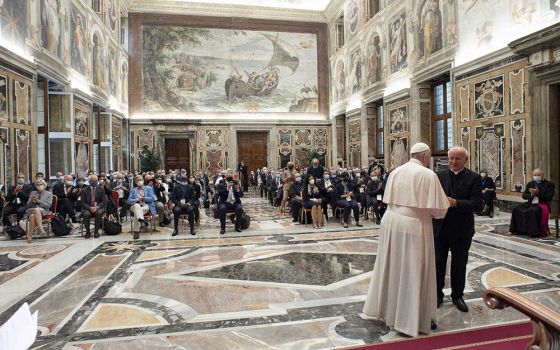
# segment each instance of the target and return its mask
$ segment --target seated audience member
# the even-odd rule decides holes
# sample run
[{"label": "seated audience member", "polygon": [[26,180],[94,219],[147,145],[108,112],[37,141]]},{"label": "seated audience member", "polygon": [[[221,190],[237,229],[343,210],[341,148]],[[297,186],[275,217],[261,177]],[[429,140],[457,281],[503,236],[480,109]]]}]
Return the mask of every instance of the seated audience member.
[{"label": "seated audience member", "polygon": [[132,231],[134,239],[139,239],[139,235],[140,225],[147,226],[148,224],[144,218],[144,215],[150,211],[152,215],[156,215],[157,211],[154,204],[155,199],[152,187],[144,185],[144,179],[139,175],[135,177],[135,183],[136,187],[133,188],[129,197],[128,202],[132,216]]},{"label": "seated audience member", "polygon": [[65,218],[67,216],[71,219],[72,223],[77,223],[78,221],[76,217],[74,208],[77,197],[76,196],[77,189],[73,184],[72,176],[70,175],[63,176],[62,181],[57,181],[53,186],[52,193],[57,196],[57,213]]},{"label": "seated audience member", "polygon": [[17,174],[16,185],[10,187],[6,190],[5,197],[5,203],[2,215],[2,222],[5,228],[6,227],[11,225],[10,219],[10,215],[16,214],[16,225],[23,218],[30,195],[34,186],[30,184],[25,184],[25,174]]},{"label": "seated audience member", "polygon": [[555,187],[553,183],[544,179],[544,174],[542,170],[537,168],[533,172],[533,180],[528,183],[522,197],[527,202],[514,207],[512,213],[510,227],[511,234],[528,234],[532,236],[539,236],[544,238],[548,236],[548,224],[550,212],[550,204],[555,192]]},{"label": "seated audience member", "polygon": [[78,177],[76,180],[76,191],[75,195],[76,199],[74,205],[74,211],[79,213],[75,215],[79,215],[81,216],[82,205],[81,198],[81,193],[83,189],[86,185],[85,184],[85,179],[82,177]]},{"label": "seated audience member", "polygon": [[280,174],[277,174],[273,169],[270,174],[269,178],[267,178],[267,186],[268,196],[269,202],[271,206],[276,206],[277,202],[276,204],[277,193],[280,192],[281,184]]},{"label": "seated audience member", "polygon": [[105,189],[99,186],[97,175],[89,175],[89,185],[84,187],[81,191],[82,213],[82,219],[85,230],[85,238],[87,239],[91,237],[90,226],[90,221],[91,217],[94,217],[94,237],[99,239],[99,232],[98,232],[102,225],[102,220],[105,215],[105,210],[107,203],[107,198]]},{"label": "seated audience member", "polygon": [[129,209],[129,206],[127,202],[127,199],[130,193],[130,188],[128,184],[125,180],[123,175],[119,173],[116,175],[115,180],[111,185],[111,190],[118,193],[118,198],[120,211],[119,215],[121,219],[125,217]]},{"label": "seated audience member", "polygon": [[361,214],[365,214],[367,218],[367,187],[369,179],[365,171],[357,169],[356,168],[354,178],[355,178],[354,182],[356,187],[356,200],[360,206],[360,210]]},{"label": "seated audience member", "polygon": [[183,177],[180,182],[175,185],[171,196],[171,200],[174,205],[173,209],[174,221],[174,229],[172,236],[178,235],[178,226],[180,215],[185,214],[188,216],[188,220],[190,227],[190,231],[191,235],[195,235],[195,212],[197,199],[196,198],[196,190],[189,182],[187,177]]},{"label": "seated audience member", "polygon": [[37,172],[35,176],[35,179],[33,183],[32,184],[32,191],[36,191],[35,185],[36,181],[42,180],[45,181],[46,190],[49,191],[51,190],[51,186],[50,183],[47,182],[45,178],[44,173],[40,172]]},{"label": "seated audience member", "polygon": [[326,193],[326,191],[320,179],[316,180],[313,176],[308,176],[308,184],[304,186],[303,195],[303,207],[311,207],[311,213],[313,225],[314,229],[319,229],[323,227],[323,215],[322,208],[323,198]]},{"label": "seated audience member", "polygon": [[324,172],[324,167],[320,165],[319,160],[320,159],[314,158],[311,163],[311,165],[307,168],[306,175],[307,177],[312,176],[313,178],[318,179],[323,178]]},{"label": "seated audience member", "polygon": [[366,210],[369,210],[369,208],[372,208],[375,216],[376,222],[379,226],[381,220],[381,216],[379,210],[379,203],[378,196],[383,194],[382,182],[380,178],[379,171],[375,169],[371,174],[371,176],[366,188],[367,194],[367,199],[366,203],[367,207]]},{"label": "seated audience member", "polygon": [[288,197],[290,201],[291,207],[291,211],[293,222],[298,222],[300,219],[300,214],[302,206],[303,200],[302,193],[304,189],[304,185],[302,181],[301,173],[295,173],[295,181],[292,185],[288,193]]},{"label": "seated audience member", "polygon": [[487,212],[483,212],[482,215],[489,215],[490,218],[493,218],[494,208],[494,199],[496,198],[496,194],[495,190],[496,188],[494,182],[492,178],[488,176],[487,171],[483,170],[480,174],[481,178],[481,182],[482,198],[486,207]]},{"label": "seated audience member", "polygon": [[112,191],[108,180],[104,172],[103,172],[99,175],[98,180],[98,186],[102,188],[105,193],[107,200],[105,212],[106,215],[115,215],[117,210],[117,203],[114,202],[112,195]]},{"label": "seated audience member", "polygon": [[322,181],[325,192],[323,198],[322,209],[326,220],[328,221],[328,205],[331,205],[332,210],[333,214],[332,216],[334,217],[335,204],[334,201],[334,189],[336,184],[331,178],[330,172],[327,170],[325,170]]},{"label": "seated audience member", "polygon": [[240,197],[243,197],[243,192],[238,181],[234,181],[232,173],[227,173],[225,180],[220,182],[217,187],[217,192],[219,197],[218,208],[221,227],[220,234],[225,234],[225,222],[227,213],[230,209],[235,211],[235,231],[241,232],[241,222],[243,210]]},{"label": "seated audience member", "polygon": [[167,201],[166,192],[167,192],[162,179],[161,175],[156,175],[155,180],[151,180],[148,185],[152,186],[154,193],[155,199],[154,203],[156,210],[158,214],[159,222],[160,227],[164,227],[163,222],[166,215],[166,205]]},{"label": "seated audience member", "polygon": [[354,217],[356,222],[356,226],[361,227],[363,226],[359,223],[359,207],[357,202],[355,199],[356,196],[354,183],[349,179],[348,174],[345,170],[340,176],[341,181],[337,185],[335,189],[335,201],[336,205],[343,208],[343,227],[348,228],[349,217],[352,210],[354,213]]},{"label": "seated audience member", "polygon": [[45,231],[42,225],[42,219],[43,215],[49,214],[52,205],[53,195],[51,192],[46,190],[46,184],[44,180],[35,181],[35,186],[36,190],[31,192],[26,206],[25,215],[27,217],[29,225],[26,234],[28,243],[31,243],[33,233],[35,229],[39,230],[41,236],[45,236]]}]

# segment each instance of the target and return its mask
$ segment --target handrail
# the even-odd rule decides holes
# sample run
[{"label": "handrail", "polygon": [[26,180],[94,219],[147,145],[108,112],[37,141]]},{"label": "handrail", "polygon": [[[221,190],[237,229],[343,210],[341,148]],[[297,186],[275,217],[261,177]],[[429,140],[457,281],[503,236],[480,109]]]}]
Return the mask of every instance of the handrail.
[{"label": "handrail", "polygon": [[560,350],[560,313],[534,301],[519,293],[507,288],[502,288],[498,287],[485,290],[483,294],[483,299],[486,305],[491,309],[503,309],[509,306],[519,311],[529,317],[533,324],[533,338],[525,349]]}]

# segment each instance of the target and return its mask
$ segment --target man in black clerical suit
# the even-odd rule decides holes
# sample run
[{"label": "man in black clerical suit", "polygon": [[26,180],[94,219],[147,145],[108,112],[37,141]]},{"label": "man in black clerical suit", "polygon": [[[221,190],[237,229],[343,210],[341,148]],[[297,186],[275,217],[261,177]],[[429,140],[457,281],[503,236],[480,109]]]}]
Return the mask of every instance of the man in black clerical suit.
[{"label": "man in black clerical suit", "polygon": [[452,261],[450,273],[451,277],[452,301],[461,312],[468,312],[468,308],[463,298],[466,276],[466,269],[469,251],[474,233],[474,213],[480,210],[482,206],[481,179],[477,173],[465,168],[468,158],[468,151],[461,147],[452,147],[448,153],[448,160],[450,168],[438,171],[437,175],[448,198],[450,207],[444,219],[434,221],[434,237],[435,243],[438,307],[443,301],[446,269],[448,254],[451,250]]},{"label": "man in black clerical suit", "polygon": [[17,224],[24,216],[33,185],[25,183],[25,175],[21,173],[17,175],[16,185],[9,187],[5,192],[5,206],[3,210],[2,220],[4,227],[11,226],[10,215],[16,214]]},{"label": "man in black clerical suit", "polygon": [[176,236],[178,233],[178,224],[180,215],[184,213],[188,216],[188,220],[190,225],[190,231],[191,235],[195,235],[195,213],[197,202],[196,191],[195,187],[191,184],[186,176],[182,176],[180,184],[178,182],[174,187],[171,196],[171,200],[174,204],[173,210],[174,220],[174,230],[171,236]]},{"label": "man in black clerical suit", "polygon": [[311,164],[307,169],[306,175],[307,177],[311,176],[315,179],[322,179],[324,174],[324,170],[323,166],[320,165],[319,160],[320,159],[314,158],[311,163]]},{"label": "man in black clerical suit", "polygon": [[217,191],[219,198],[218,207],[220,223],[221,227],[220,234],[225,234],[225,222],[228,210],[235,210],[235,232],[241,232],[241,222],[243,210],[240,197],[243,197],[243,192],[238,181],[233,179],[233,174],[230,172],[226,174],[225,181],[220,182],[217,187]]}]

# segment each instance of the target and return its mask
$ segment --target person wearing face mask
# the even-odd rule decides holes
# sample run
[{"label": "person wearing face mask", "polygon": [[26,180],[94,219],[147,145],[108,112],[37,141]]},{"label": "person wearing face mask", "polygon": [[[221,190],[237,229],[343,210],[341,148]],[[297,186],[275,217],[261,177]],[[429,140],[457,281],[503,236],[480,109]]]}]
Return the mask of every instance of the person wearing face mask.
[{"label": "person wearing face mask", "polygon": [[343,215],[342,224],[344,228],[348,228],[348,224],[351,211],[353,211],[356,224],[357,227],[362,227],[359,221],[359,208],[358,203],[355,199],[358,193],[358,189],[354,182],[350,180],[347,172],[342,172],[340,177],[341,181],[336,185],[334,193],[336,206],[343,208]]},{"label": "person wearing face mask", "polygon": [[258,176],[259,176],[259,184],[260,194],[261,198],[267,198],[267,187],[268,173],[268,169],[265,167],[263,167],[260,172]]},{"label": "person wearing face mask", "polygon": [[538,168],[533,171],[533,179],[526,186],[522,197],[526,202],[513,208],[510,225],[510,232],[513,234],[527,234],[531,236],[544,238],[548,237],[548,224],[550,213],[550,204],[555,193],[555,185],[544,178],[544,172]]},{"label": "person wearing face mask", "polygon": [[323,197],[326,192],[321,179],[316,179],[312,176],[308,176],[308,183],[303,189],[302,194],[303,206],[311,209],[311,213],[313,225],[314,229],[319,229],[323,227],[323,213],[321,208],[323,201]]},{"label": "person wearing face mask", "polygon": [[102,220],[105,215],[105,210],[107,203],[107,198],[105,190],[99,185],[97,175],[89,175],[89,185],[85,186],[81,191],[82,215],[82,221],[86,232],[84,238],[88,239],[91,237],[90,226],[90,219],[94,216],[94,237],[99,239],[99,229],[101,228]]},{"label": "person wearing face mask", "polygon": [[221,227],[220,234],[225,234],[225,222],[228,211],[233,210],[235,211],[235,232],[241,232],[241,223],[243,211],[241,200],[243,196],[243,192],[238,181],[235,181],[231,172],[228,172],[224,181],[220,182],[217,187],[217,191],[219,198],[218,210]]},{"label": "person wearing face mask", "polygon": [[199,208],[200,210],[200,200],[202,196],[202,188],[199,183],[193,175],[191,175],[188,180],[190,185],[194,188],[196,201],[194,204],[195,205],[194,209],[195,221],[198,225],[199,222],[200,214]]},{"label": "person wearing face mask", "polygon": [[53,185],[52,193],[57,196],[57,213],[65,219],[67,215],[71,219],[72,223],[79,223],[75,215],[74,206],[76,198],[75,194],[76,190],[72,183],[72,177],[69,175],[67,175],[62,177],[62,182],[58,181]]},{"label": "person wearing face mask", "polygon": [[311,164],[307,169],[306,173],[308,177],[311,176],[316,179],[323,178],[323,175],[325,171],[322,165],[320,164],[319,159],[315,158],[311,160]]},{"label": "person wearing face mask", "polygon": [[490,218],[493,218],[494,208],[494,201],[496,197],[496,191],[495,193],[496,188],[494,182],[492,178],[488,176],[487,171],[484,170],[480,172],[481,180],[481,184],[482,198],[486,207],[486,209],[482,211],[481,215],[489,215]]},{"label": "person wearing face mask", "polygon": [[295,177],[295,181],[292,185],[289,192],[289,196],[291,199],[291,212],[294,223],[300,221],[300,214],[303,202],[302,192],[304,189],[304,185],[302,181],[302,175],[296,172]]},{"label": "person wearing face mask", "polygon": [[166,191],[161,175],[156,175],[155,180],[155,184],[152,180],[152,186],[154,193],[155,199],[154,204],[158,213],[159,223],[160,228],[165,226],[163,223],[166,216],[166,207],[167,199],[165,195]]},{"label": "person wearing face mask", "polygon": [[44,173],[40,172],[37,172],[35,176],[35,182],[34,181],[32,184],[32,191],[36,191],[35,183],[37,181],[41,180],[45,181],[46,185],[46,190],[50,191],[51,188],[50,183],[47,182],[45,178]]},{"label": "person wearing face mask", "polygon": [[286,203],[289,199],[289,190],[291,186],[295,179],[295,174],[294,165],[292,162],[288,162],[287,167],[284,171],[283,183],[282,188],[282,198],[279,210],[279,214],[283,214]]},{"label": "person wearing face mask", "polygon": [[269,204],[272,206],[277,206],[275,202],[275,200],[277,192],[280,192],[279,189],[281,182],[280,178],[280,174],[278,174],[273,170],[272,170],[268,179],[267,180],[267,188]]},{"label": "person wearing face mask", "polygon": [[180,182],[175,186],[171,195],[171,200],[174,205],[173,209],[174,221],[174,229],[172,236],[178,235],[178,224],[181,215],[187,215],[190,228],[191,235],[195,235],[195,211],[197,203],[196,192],[195,188],[192,186],[187,177],[183,177]]},{"label": "person wearing face mask", "polygon": [[52,204],[53,196],[51,192],[46,190],[46,183],[42,180],[37,180],[35,184],[36,191],[31,192],[27,204],[25,214],[28,220],[29,225],[26,234],[28,243],[31,243],[33,231],[34,232],[36,228],[39,232],[41,237],[45,236],[45,231],[42,225],[42,216],[50,213],[50,208]]},{"label": "person wearing face mask", "polygon": [[111,191],[114,191],[118,193],[118,197],[120,212],[119,217],[122,223],[122,221],[129,209],[129,206],[127,202],[130,192],[130,188],[128,182],[124,178],[122,174],[117,174],[114,182],[110,186]]},{"label": "person wearing face mask", "polygon": [[334,189],[336,184],[334,183],[328,170],[325,170],[323,177],[323,186],[325,190],[323,197],[322,210],[323,208],[323,214],[328,222],[328,205],[331,205],[332,211],[332,216],[334,217],[335,206],[334,199]]},{"label": "person wearing face mask", "polygon": [[75,197],[74,210],[81,215],[82,204],[81,199],[81,194],[82,190],[85,186],[85,179],[81,176],[76,179],[76,183],[75,187],[76,191],[74,195]]},{"label": "person wearing face mask", "polygon": [[5,227],[11,226],[10,217],[12,214],[16,214],[16,225],[22,219],[25,213],[26,205],[29,199],[29,196],[33,190],[34,186],[25,183],[25,175],[21,173],[17,175],[16,184],[7,188],[5,198],[5,205],[2,214],[2,222]]},{"label": "person wearing face mask", "polygon": [[378,206],[379,205],[378,196],[382,194],[382,185],[381,180],[379,177],[379,171],[372,171],[370,180],[367,185],[367,206],[366,210],[369,210],[369,208],[372,208],[376,219],[376,224],[379,225],[381,220],[381,218]]},{"label": "person wearing face mask", "polygon": [[148,222],[145,221],[144,216],[149,211],[153,216],[157,215],[157,211],[154,202],[155,198],[153,188],[150,186],[144,186],[144,179],[140,175],[135,177],[135,181],[136,187],[133,188],[129,197],[128,202],[131,207],[130,211],[133,216],[131,220],[132,224],[132,229],[133,239],[139,239],[139,233],[140,225],[148,226]]}]

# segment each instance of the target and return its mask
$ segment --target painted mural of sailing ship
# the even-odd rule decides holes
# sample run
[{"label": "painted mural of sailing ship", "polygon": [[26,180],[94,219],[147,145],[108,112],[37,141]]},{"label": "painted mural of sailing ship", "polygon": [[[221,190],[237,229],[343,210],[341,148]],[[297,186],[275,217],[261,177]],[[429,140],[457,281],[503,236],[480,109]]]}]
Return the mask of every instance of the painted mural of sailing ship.
[{"label": "painted mural of sailing ship", "polygon": [[254,96],[269,96],[278,86],[280,79],[280,67],[288,67],[294,74],[299,66],[299,58],[295,48],[284,40],[278,38],[278,32],[276,36],[260,33],[269,40],[270,40],[273,46],[273,53],[270,61],[262,70],[267,72],[261,74],[254,72],[245,72],[248,80],[244,80],[242,75],[238,72],[226,80],[225,85],[225,92],[228,100],[236,98],[244,98]]}]

